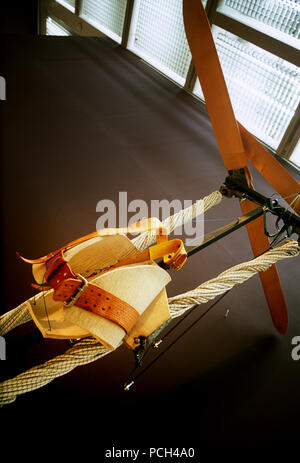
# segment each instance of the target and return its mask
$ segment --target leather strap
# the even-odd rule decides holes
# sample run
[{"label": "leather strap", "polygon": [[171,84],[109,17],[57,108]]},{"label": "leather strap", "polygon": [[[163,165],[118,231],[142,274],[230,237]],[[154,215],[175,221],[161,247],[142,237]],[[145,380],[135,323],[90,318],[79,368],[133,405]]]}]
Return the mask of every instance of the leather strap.
[{"label": "leather strap", "polygon": [[157,234],[157,237],[167,237],[167,230],[156,217],[152,218],[144,219],[133,224],[127,227],[119,228],[113,228],[101,229],[91,233],[83,236],[72,241],[57,250],[53,251],[47,255],[40,258],[34,259],[29,259],[22,256],[17,252],[17,255],[25,262],[31,264],[38,264],[47,262],[50,259],[65,250],[94,238],[107,236],[111,236],[121,234],[132,234],[136,233],[140,234],[146,231],[156,230]]},{"label": "leather strap", "polygon": [[71,242],[59,249],[50,253],[46,256],[36,259],[29,259],[22,257],[18,252],[17,254],[24,262],[34,264],[45,263],[47,270],[45,277],[45,281],[49,280],[50,275],[60,267],[60,272],[57,279],[69,276],[67,265],[62,266],[63,261],[66,264],[62,253],[69,248],[76,245],[93,238],[101,236],[109,236],[126,233],[139,233],[147,231],[156,230],[156,234],[157,244],[137,254],[136,256],[125,259],[115,264],[112,268],[116,268],[125,265],[163,258],[164,262],[171,268],[175,270],[181,269],[187,259],[187,255],[182,240],[176,239],[168,240],[167,230],[157,218],[149,218],[136,223],[126,228],[112,229],[105,229],[97,231]]},{"label": "leather strap", "polygon": [[46,262],[46,272],[44,278],[45,282],[51,287],[55,289],[59,286],[62,281],[75,276],[65,259],[62,252],[61,252]]},{"label": "leather strap", "polygon": [[[78,299],[73,303],[78,307],[90,311],[120,325],[127,333],[133,326],[139,317],[139,313],[131,306],[124,301],[101,288],[95,285],[88,283],[86,287]],[[61,250],[61,252],[49,260],[46,264],[46,269],[45,280],[49,286],[54,289],[53,300],[60,301],[67,303],[73,299],[80,289],[82,285],[82,280],[75,275],[66,261]]]},{"label": "leather strap", "polygon": [[[77,300],[74,305],[88,311],[90,311],[119,325],[128,333],[137,321],[140,315],[132,306],[102,288],[89,283]],[[53,299],[57,301],[68,302],[74,297],[82,285],[82,280],[75,278],[68,278],[58,285],[54,292]]]},{"label": "leather strap", "polygon": [[114,295],[95,285],[88,283],[83,292],[81,289],[83,282],[75,275],[66,261],[62,251],[50,259],[46,263],[46,272],[44,278],[48,288],[54,288],[53,300],[60,301],[67,303],[73,300],[80,290],[82,293],[74,303],[77,307],[90,311],[107,319],[119,325],[128,333],[139,317],[139,313],[131,306]]},{"label": "leather strap", "polygon": [[[175,239],[168,241],[162,241],[158,244],[151,247],[143,251],[132,257],[121,260],[114,265],[110,266],[110,270],[127,265],[141,263],[150,260],[154,260],[163,257],[164,263],[174,270],[178,270],[182,268],[187,259],[187,253],[180,239]],[[40,290],[45,289],[56,288],[64,280],[75,276],[63,255],[63,251],[60,251],[46,262],[46,271],[43,285],[32,284],[32,287]]]}]

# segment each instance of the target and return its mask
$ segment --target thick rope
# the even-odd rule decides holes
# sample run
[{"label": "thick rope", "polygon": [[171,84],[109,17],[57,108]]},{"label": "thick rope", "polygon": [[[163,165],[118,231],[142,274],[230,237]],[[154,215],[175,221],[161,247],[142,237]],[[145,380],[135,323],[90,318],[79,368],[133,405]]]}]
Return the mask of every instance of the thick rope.
[{"label": "thick rope", "polygon": [[[201,214],[205,213],[207,211],[212,207],[220,203],[222,199],[222,195],[219,191],[215,191],[209,195],[197,201],[190,206],[167,218],[161,223],[168,229],[168,234],[172,233],[174,229],[185,224],[189,222]],[[156,234],[154,230],[149,232],[145,232],[140,235],[132,240],[132,242],[140,251],[144,250],[155,243],[156,239]]]},{"label": "thick rope", "polygon": [[[31,316],[27,307],[26,302],[19,305],[19,306],[0,316],[0,335],[5,335],[10,331],[18,326],[31,320]],[[28,301],[34,302],[34,297]]]},{"label": "thick rope", "polygon": [[112,352],[112,350],[102,345],[95,338],[85,338],[66,351],[65,353],[54,358],[40,365],[36,366],[13,378],[5,381],[0,384],[0,407],[15,401],[17,395],[37,389],[47,384],[58,377],[68,373],[78,366],[84,365],[99,359],[104,356]]},{"label": "thick rope", "polygon": [[[175,297],[169,298],[169,305],[172,318],[178,317],[197,304],[202,304],[231,289],[234,285],[242,283],[259,272],[267,270],[271,265],[280,260],[297,256],[300,251],[299,244],[295,241],[287,241],[279,247],[271,250],[260,256],[248,262],[242,263],[222,273],[217,277],[204,283],[195,289]],[[0,405],[8,404],[14,401],[17,395],[28,392],[43,386],[56,378],[69,372],[79,365],[83,365],[96,360],[113,351],[103,346],[96,339],[86,338],[81,341],[70,349],[64,354],[57,357],[41,365],[34,367],[12,379],[5,381],[0,384]]]},{"label": "thick rope", "polygon": [[265,271],[273,264],[281,260],[299,255],[300,251],[298,241],[290,240],[285,242],[280,246],[270,250],[258,257],[250,261],[239,264],[225,271],[215,278],[203,283],[195,289],[168,299],[171,317],[175,318],[179,316],[196,305],[205,303],[219,295],[220,295],[231,289],[235,285],[243,283],[257,273]]},{"label": "thick rope", "polygon": [[[64,353],[40,365],[34,367],[19,375],[0,384],[0,406],[13,402],[19,394],[32,391],[71,371],[78,366],[92,362],[113,351],[102,345],[95,338],[85,338]],[[234,286],[245,281],[258,272],[264,271],[277,261],[298,255],[300,251],[298,243],[294,241],[287,241],[279,247],[271,250],[251,261],[240,264],[222,273],[217,277],[184,294],[169,298],[170,313],[172,318],[178,317],[197,304],[204,303],[225,292]],[[215,192],[186,209],[165,220],[164,224],[170,233],[178,226],[194,218],[214,205],[219,203],[222,197],[219,192]],[[17,326],[31,319],[30,315],[24,303],[0,317],[0,335],[5,334]],[[142,250],[156,238],[147,232],[144,237],[137,243]],[[30,299],[34,303],[34,297]],[[139,240],[139,236],[135,241]]]}]

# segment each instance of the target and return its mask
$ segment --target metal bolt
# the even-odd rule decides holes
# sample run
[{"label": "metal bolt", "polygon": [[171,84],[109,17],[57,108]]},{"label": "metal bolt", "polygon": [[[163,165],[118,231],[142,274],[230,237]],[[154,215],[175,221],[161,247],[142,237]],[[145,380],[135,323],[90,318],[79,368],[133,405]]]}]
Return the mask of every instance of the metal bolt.
[{"label": "metal bolt", "polygon": [[154,343],[153,342],[153,347],[156,348],[158,348],[161,343],[162,343],[162,339],[160,339],[160,340]]},{"label": "metal bolt", "polygon": [[129,383],[124,385],[124,391],[129,391],[130,387],[134,384],[134,381],[132,381]]}]

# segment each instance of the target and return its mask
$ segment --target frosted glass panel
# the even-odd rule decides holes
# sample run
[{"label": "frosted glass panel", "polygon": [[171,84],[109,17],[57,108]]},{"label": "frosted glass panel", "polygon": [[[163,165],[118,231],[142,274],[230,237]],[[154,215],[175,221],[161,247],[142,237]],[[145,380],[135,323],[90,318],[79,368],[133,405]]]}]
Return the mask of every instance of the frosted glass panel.
[{"label": "frosted glass panel", "polygon": [[59,3],[73,12],[75,12],[75,0],[55,0]]},{"label": "frosted glass panel", "polygon": [[191,60],[191,56],[185,34],[182,10],[182,0],[141,0],[136,1],[133,16],[133,22],[130,33],[128,48],[173,79],[181,84],[184,84]]},{"label": "frosted glass panel", "polygon": [[71,6],[75,8],[75,0],[65,0],[65,2],[69,4]]},{"label": "frosted glass panel", "polygon": [[[290,121],[294,114],[300,100],[300,69],[296,66],[214,25],[212,31],[236,118],[252,133],[275,150],[280,142]],[[199,95],[199,84],[198,82],[194,92]]]},{"label": "frosted glass panel", "polygon": [[83,0],[82,13],[82,17],[101,31],[108,36],[119,43],[121,42],[125,14],[127,1],[125,0]]},{"label": "frosted glass panel", "polygon": [[46,35],[55,36],[67,36],[71,35],[69,31],[62,26],[51,18],[52,17],[47,17],[46,22]]},{"label": "frosted glass panel", "polygon": [[298,140],[298,142],[290,158],[290,162],[291,161],[295,164],[300,168],[300,140]]},{"label": "frosted glass panel", "polygon": [[295,47],[299,47],[300,29],[300,4],[299,0],[222,0],[218,8],[220,12],[269,35],[273,36],[282,41],[286,41]]}]

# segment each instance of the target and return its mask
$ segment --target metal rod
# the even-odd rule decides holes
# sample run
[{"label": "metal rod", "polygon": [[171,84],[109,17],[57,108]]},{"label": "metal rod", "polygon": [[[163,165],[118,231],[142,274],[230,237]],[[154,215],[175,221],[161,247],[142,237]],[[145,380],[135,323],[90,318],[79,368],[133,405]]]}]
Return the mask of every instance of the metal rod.
[{"label": "metal rod", "polygon": [[260,193],[248,187],[246,184],[231,176],[230,176],[225,179],[224,185],[221,189],[222,194],[231,196],[235,196],[239,198],[246,198],[256,203],[265,208],[270,212],[275,215],[276,215],[284,221],[285,225],[293,227],[293,232],[300,234],[300,217],[296,214],[288,210],[284,207],[279,205],[277,200],[270,198],[266,197]]},{"label": "metal rod", "polygon": [[218,230],[207,235],[206,236],[201,244],[197,246],[190,247],[186,246],[188,257],[203,249],[213,243],[219,240],[240,228],[264,214],[264,210],[261,206],[243,216],[239,217],[236,221],[231,222]]},{"label": "metal rod", "polygon": [[[147,371],[172,347],[189,331],[214,307],[232,290],[228,290],[220,296],[217,300],[215,300],[213,304],[195,320],[175,338],[167,347],[163,350],[145,367],[134,377],[134,374],[138,367],[135,368],[125,382],[123,386],[124,391],[129,391],[130,387],[134,385],[139,378]],[[195,308],[199,307],[200,304],[195,304]]]},{"label": "metal rod", "polygon": [[[264,214],[265,211],[263,207],[260,207],[240,217],[221,228],[205,236],[201,244],[197,246],[186,246],[186,249],[188,257],[196,253],[233,232]],[[162,268],[167,269],[169,268],[162,260],[157,264]]]}]

